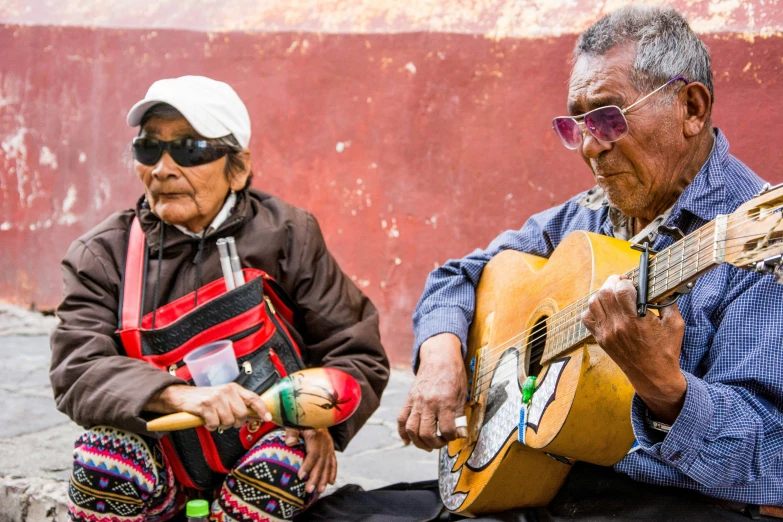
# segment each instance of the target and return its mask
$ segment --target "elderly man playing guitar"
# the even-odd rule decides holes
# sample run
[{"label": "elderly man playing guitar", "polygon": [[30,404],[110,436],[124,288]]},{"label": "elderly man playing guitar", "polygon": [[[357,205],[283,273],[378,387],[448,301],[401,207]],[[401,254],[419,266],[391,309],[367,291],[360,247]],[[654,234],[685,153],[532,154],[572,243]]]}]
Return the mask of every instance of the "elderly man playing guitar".
[{"label": "elderly man playing guitar", "polygon": [[[525,510],[547,520],[568,514],[579,520],[600,520],[613,516],[621,520],[740,520],[783,515],[783,435],[783,290],[779,256],[759,265],[769,273],[756,273],[725,264],[736,250],[729,239],[716,240],[719,261],[709,273],[702,269],[704,239],[740,237],[731,231],[760,215],[758,209],[746,212],[748,219],[737,222],[732,213],[766,189],[764,182],[730,153],[728,139],[711,124],[713,85],[709,51],[680,14],[669,8],[631,6],[604,17],[579,36],[568,92],[568,116],[554,118],[553,127],[566,148],[578,151],[596,179],[597,187],[530,218],[520,230],[504,232],[487,247],[434,269],[414,314],[416,379],[398,419],[400,437],[424,450],[441,449],[441,497],[451,511],[474,515],[510,507],[535,506]],[[484,425],[505,414],[494,388],[484,395],[489,365],[484,348],[468,349],[475,331],[477,347],[493,345],[500,316],[484,313],[477,302],[491,259],[510,252],[530,254],[532,271],[555,262],[556,250],[576,230],[628,241],[649,250],[631,276],[608,272],[591,288],[566,337],[579,342],[579,328],[584,328],[584,341],[601,347],[584,352],[582,364],[605,353],[628,380],[629,400],[621,409],[630,435],[620,457],[592,460],[613,468],[580,463],[574,454],[544,450],[545,460],[563,468],[543,472],[517,465],[517,482],[490,481],[498,499],[466,506],[472,497],[465,474],[485,472],[497,464],[476,454],[490,445],[472,432],[476,409],[483,404]],[[683,282],[678,302],[672,305],[671,291],[658,311],[645,314],[637,293],[655,292],[653,280],[637,292],[643,271],[656,269],[645,256],[667,250],[673,265]],[[543,359],[532,338],[532,353],[519,352],[520,379],[512,386],[496,388],[502,397],[519,393],[527,374],[534,375],[547,363],[550,375],[561,358],[547,356],[558,321],[549,321],[526,331],[548,333]],[[528,440],[509,441],[496,460],[520,456],[542,436],[531,419],[536,405],[526,407],[517,400],[513,411],[521,412]],[[771,238],[781,241],[780,200],[770,199],[771,231],[753,245],[769,248]],[[529,500],[513,500],[541,482],[552,485],[552,491]],[[449,450],[468,440],[473,455],[467,460]],[[579,407],[592,412],[602,407],[588,398]],[[585,419],[585,433],[601,420]],[[515,298],[523,301],[530,287],[524,287]],[[558,403],[553,391],[544,405]],[[545,393],[533,383],[534,397]],[[484,488],[487,478],[472,484]]]}]

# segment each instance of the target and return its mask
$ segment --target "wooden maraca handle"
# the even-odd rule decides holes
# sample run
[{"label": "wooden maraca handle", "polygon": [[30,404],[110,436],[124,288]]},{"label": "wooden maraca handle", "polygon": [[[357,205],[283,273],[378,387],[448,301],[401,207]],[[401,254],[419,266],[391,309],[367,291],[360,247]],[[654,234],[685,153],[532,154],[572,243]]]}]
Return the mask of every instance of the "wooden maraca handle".
[{"label": "wooden maraca handle", "polygon": [[[280,426],[295,428],[327,428],[344,421],[354,413],[361,401],[361,390],[357,381],[344,371],[332,368],[310,368],[293,373],[282,379],[260,396],[272,416],[272,422]],[[163,416],[148,422],[147,431],[176,431],[204,425],[204,420],[199,416],[185,412],[181,412]],[[248,408],[248,415],[257,418],[257,414]]]},{"label": "wooden maraca handle", "polygon": [[185,412],[177,412],[179,413],[170,414],[148,421],[146,425],[147,431],[153,432],[160,431],[174,431],[198,427],[204,425],[204,421],[200,416]]}]

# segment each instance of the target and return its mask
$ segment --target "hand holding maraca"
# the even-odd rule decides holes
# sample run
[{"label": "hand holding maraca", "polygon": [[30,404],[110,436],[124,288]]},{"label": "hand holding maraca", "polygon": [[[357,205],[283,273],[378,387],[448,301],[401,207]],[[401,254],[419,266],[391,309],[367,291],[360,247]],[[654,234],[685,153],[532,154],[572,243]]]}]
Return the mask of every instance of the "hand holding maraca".
[{"label": "hand holding maraca", "polygon": [[272,418],[260,396],[234,383],[230,383],[217,386],[199,387],[186,385],[173,385],[166,388],[154,396],[144,409],[160,413],[182,412],[194,415],[204,420],[203,424],[208,430],[213,431],[217,429],[240,428],[251,416],[270,421]]},{"label": "hand holding maraca", "polygon": [[[228,427],[221,422],[230,422],[234,426],[241,418],[240,427],[248,415],[269,420],[266,414],[271,414],[271,421],[281,426],[296,428],[326,428],[344,421],[354,413],[361,399],[361,390],[356,380],[345,372],[332,368],[311,368],[294,373],[283,379],[259,397],[233,383],[226,385],[237,396],[232,398],[231,393],[221,392],[219,397],[215,395],[205,395],[198,401],[194,392],[185,393],[180,412],[164,416],[147,423],[148,431],[170,431],[207,425]],[[212,415],[208,420],[193,411],[204,413],[214,411],[218,418],[216,425]],[[183,394],[182,390],[172,390],[170,394]],[[150,411],[161,411],[151,404]],[[242,407],[246,416],[242,419]]]},{"label": "hand holding maraca", "polygon": [[158,403],[180,411],[148,422],[148,431],[169,431],[205,425],[208,429],[241,427],[250,415],[286,427],[286,443],[292,446],[298,443],[300,435],[304,439],[307,455],[300,470],[300,478],[307,477],[306,490],[322,493],[328,483],[334,484],[337,470],[337,463],[331,436],[326,428],[344,421],[354,413],[361,399],[361,390],[357,381],[347,373],[331,368],[313,368],[293,373],[259,396],[234,383],[210,387],[195,387],[183,385],[170,386],[158,394],[148,406],[151,411],[167,412]]}]

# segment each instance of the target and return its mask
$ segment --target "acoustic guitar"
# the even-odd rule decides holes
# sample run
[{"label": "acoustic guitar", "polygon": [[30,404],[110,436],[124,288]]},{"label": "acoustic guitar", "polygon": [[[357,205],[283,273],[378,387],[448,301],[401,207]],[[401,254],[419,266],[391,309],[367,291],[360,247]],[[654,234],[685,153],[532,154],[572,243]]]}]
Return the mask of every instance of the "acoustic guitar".
[{"label": "acoustic guitar", "polygon": [[520,507],[547,505],[558,491],[576,460],[610,467],[622,459],[635,443],[630,417],[633,388],[624,374],[596,343],[580,320],[590,297],[610,275],[625,273],[641,291],[647,290],[649,303],[664,303],[689,290],[698,277],[725,262],[744,269],[773,274],[783,284],[783,213],[783,185],[766,189],[730,215],[722,215],[640,264],[640,254],[627,242],[579,230],[568,235],[548,259],[509,250],[496,254],[485,267],[476,290],[476,311],[469,335],[465,364],[470,386],[466,408],[468,438],[455,440],[439,452],[439,485],[441,497],[448,510],[470,516]]}]

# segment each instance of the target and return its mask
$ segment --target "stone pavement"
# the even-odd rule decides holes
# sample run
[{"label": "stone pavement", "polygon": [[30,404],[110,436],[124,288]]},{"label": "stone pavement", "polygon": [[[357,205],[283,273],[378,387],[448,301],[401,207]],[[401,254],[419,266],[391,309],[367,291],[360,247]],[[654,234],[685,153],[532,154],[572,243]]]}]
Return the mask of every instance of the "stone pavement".
[{"label": "stone pavement", "polygon": [[[0,337],[0,468],[0,522],[64,522],[68,519],[65,507],[65,485],[70,473],[72,446],[81,429],[56,410],[48,379],[49,349],[48,340],[32,320],[33,327],[13,330],[37,335]],[[354,439],[345,453],[338,453],[338,487],[351,482],[368,489],[405,481],[410,482],[436,478],[436,454],[424,452],[413,447],[403,447],[396,430],[396,417],[413,379],[410,370],[401,369],[392,371],[392,377],[378,410]]]}]

